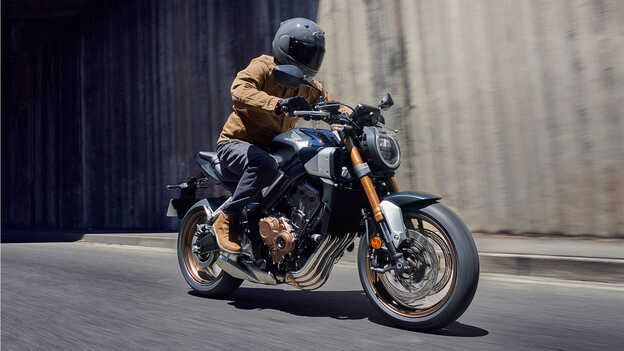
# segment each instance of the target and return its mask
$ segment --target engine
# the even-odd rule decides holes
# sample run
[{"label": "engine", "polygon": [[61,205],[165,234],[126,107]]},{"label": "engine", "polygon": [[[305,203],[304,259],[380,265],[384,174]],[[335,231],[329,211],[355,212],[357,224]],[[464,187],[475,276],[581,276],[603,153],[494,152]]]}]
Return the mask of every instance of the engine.
[{"label": "engine", "polygon": [[285,255],[291,253],[295,247],[295,237],[288,219],[284,217],[264,217],[259,222],[259,233],[265,244],[269,247],[272,259],[276,265],[281,263]]},{"label": "engine", "polygon": [[284,213],[275,213],[268,217],[261,218],[258,227],[260,236],[267,247],[274,264],[282,266],[286,263],[285,270],[293,270],[304,264],[316,243],[313,238],[308,238],[308,232],[313,229],[319,221],[318,212],[321,206],[320,192],[307,183],[302,183],[286,195],[287,203],[290,214],[290,220]]},{"label": "engine", "polygon": [[291,209],[291,217],[293,225],[297,231],[312,230],[310,226],[315,223],[317,212],[321,205],[320,192],[308,183],[301,184],[291,192],[288,198],[288,202]]}]

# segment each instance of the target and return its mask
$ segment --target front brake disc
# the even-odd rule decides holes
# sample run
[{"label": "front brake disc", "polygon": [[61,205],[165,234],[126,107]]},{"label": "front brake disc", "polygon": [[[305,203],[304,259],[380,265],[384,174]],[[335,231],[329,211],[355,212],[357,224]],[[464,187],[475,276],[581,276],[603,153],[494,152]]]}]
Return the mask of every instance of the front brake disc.
[{"label": "front brake disc", "polygon": [[429,295],[433,295],[432,288],[436,285],[439,269],[439,262],[435,250],[428,237],[414,230],[408,229],[407,236],[412,239],[411,246],[415,252],[419,252],[418,257],[415,257],[423,267],[424,272],[418,276],[411,274],[405,276],[395,271],[390,271],[383,274],[380,280],[384,286],[397,302],[409,308],[414,308],[418,306],[416,302]]}]

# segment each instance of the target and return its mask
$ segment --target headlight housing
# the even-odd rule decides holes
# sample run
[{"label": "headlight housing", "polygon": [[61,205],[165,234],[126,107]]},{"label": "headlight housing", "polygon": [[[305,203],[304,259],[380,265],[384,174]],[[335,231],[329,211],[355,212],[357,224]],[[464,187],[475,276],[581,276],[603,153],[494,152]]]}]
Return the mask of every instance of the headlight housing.
[{"label": "headlight housing", "polygon": [[395,170],[400,166],[401,158],[401,153],[399,145],[395,138],[389,135],[385,129],[374,127],[364,127],[363,130],[364,133],[362,143],[366,153],[370,167],[374,170]]}]

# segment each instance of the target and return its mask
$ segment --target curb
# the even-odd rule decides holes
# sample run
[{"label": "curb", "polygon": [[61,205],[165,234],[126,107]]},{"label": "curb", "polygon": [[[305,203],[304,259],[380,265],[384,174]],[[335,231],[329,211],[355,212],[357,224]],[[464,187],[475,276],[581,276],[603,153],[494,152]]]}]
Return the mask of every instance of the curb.
[{"label": "curb", "polygon": [[87,234],[82,237],[82,241],[92,243],[109,244],[118,245],[141,246],[150,247],[165,248],[177,250],[177,235],[174,237],[170,235],[159,237],[138,234],[136,235],[128,234],[130,235],[104,234]]},{"label": "curb", "polygon": [[555,278],[565,280],[575,280],[590,281],[610,283],[624,283],[624,259],[578,257],[535,255],[491,253],[480,252],[479,256],[481,272],[525,276],[531,276]]},{"label": "curb", "polygon": [[[479,252],[480,268],[480,273],[487,273],[554,278],[566,280],[574,280],[610,283],[624,283],[624,259],[563,256],[537,255],[484,252]],[[177,234],[156,234],[162,237],[152,235],[130,234],[85,234],[82,240],[91,243],[154,247],[177,250]],[[358,242],[356,238],[355,249],[351,252],[345,251],[342,262],[356,263]]]}]

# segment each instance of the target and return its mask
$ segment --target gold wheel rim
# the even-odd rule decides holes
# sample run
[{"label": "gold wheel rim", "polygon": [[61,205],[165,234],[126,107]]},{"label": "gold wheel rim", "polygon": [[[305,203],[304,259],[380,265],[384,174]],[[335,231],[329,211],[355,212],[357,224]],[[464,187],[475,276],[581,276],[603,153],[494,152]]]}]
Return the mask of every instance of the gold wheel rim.
[{"label": "gold wheel rim", "polygon": [[449,236],[443,228],[428,217],[420,215],[414,216],[409,219],[415,219],[419,218],[437,229],[436,233],[442,236],[450,252],[452,273],[450,281],[447,283],[449,287],[446,292],[440,300],[432,306],[422,309],[410,309],[394,301],[391,295],[381,282],[380,273],[372,271],[370,267],[370,261],[369,257],[371,248],[369,246],[366,253],[366,268],[367,278],[372,289],[377,298],[388,309],[404,317],[413,318],[419,318],[428,316],[438,311],[447,301],[454,289],[456,281],[457,271],[457,266],[456,253]]},{"label": "gold wheel rim", "polygon": [[216,259],[218,255],[218,249],[213,255],[213,260],[202,262],[197,255],[193,253],[193,241],[197,225],[200,224],[205,223],[206,219],[205,213],[197,212],[189,219],[182,233],[182,256],[186,270],[190,277],[196,282],[201,285],[210,285],[217,281],[222,276],[222,271],[220,271],[216,274],[215,270],[211,266],[215,265]]}]

